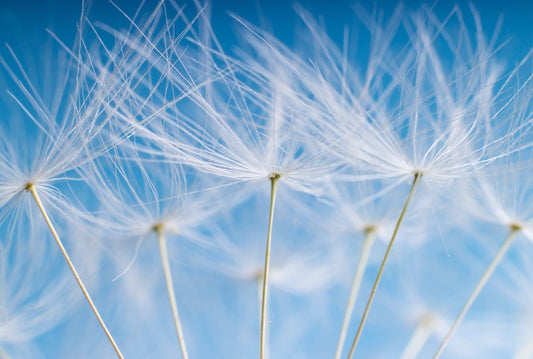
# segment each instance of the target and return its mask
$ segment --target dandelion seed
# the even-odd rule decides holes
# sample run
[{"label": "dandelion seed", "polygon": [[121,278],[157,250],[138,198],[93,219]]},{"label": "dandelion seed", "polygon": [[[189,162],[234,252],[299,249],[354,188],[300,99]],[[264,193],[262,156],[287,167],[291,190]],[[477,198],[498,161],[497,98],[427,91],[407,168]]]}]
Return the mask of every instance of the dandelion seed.
[{"label": "dandelion seed", "polygon": [[522,125],[529,122],[530,112],[532,103],[531,88],[531,76],[523,83],[510,101],[514,103],[499,111],[500,116],[508,112],[511,126],[517,127],[520,131],[512,130],[513,136],[507,139],[506,143],[510,145],[509,154],[499,162],[503,162],[503,166],[494,166],[491,170],[496,172],[488,176],[486,171],[484,176],[477,177],[477,186],[472,193],[477,194],[477,204],[471,200],[472,209],[479,211],[478,216],[504,226],[508,228],[508,235],[469,297],[462,310],[435,354],[434,358],[439,358],[448,342],[468,311],[517,236],[521,234],[531,239],[530,223],[532,215],[528,198],[531,192],[531,185],[528,174],[521,167],[528,168],[528,165],[522,167],[522,156],[527,158],[530,156],[531,140],[529,134],[530,129],[522,130]]},{"label": "dandelion seed", "polygon": [[[14,210],[27,191],[31,194],[88,302],[118,355],[122,356],[71,261],[53,225],[43,202],[57,206],[54,202],[65,203],[65,198],[52,186],[57,182],[68,179],[81,164],[86,163],[105,151],[106,147],[93,141],[98,135],[100,130],[106,123],[107,119],[102,113],[103,98],[91,87],[85,73],[79,71],[75,64],[65,59],[63,64],[66,72],[59,73],[55,89],[53,84],[45,84],[51,88],[51,105],[42,98],[13,51],[9,49],[12,56],[12,67],[6,59],[0,57],[0,62],[15,84],[11,96],[29,119],[37,126],[34,143],[25,135],[17,138],[19,143],[10,138],[11,142],[7,142],[7,137],[2,136],[3,143],[1,147],[7,149],[6,154],[0,157],[0,168],[4,169],[0,175],[1,192],[3,197],[0,201],[3,205],[0,215],[1,221]],[[76,72],[74,82],[71,77]],[[29,141],[23,145],[24,139]]]}]

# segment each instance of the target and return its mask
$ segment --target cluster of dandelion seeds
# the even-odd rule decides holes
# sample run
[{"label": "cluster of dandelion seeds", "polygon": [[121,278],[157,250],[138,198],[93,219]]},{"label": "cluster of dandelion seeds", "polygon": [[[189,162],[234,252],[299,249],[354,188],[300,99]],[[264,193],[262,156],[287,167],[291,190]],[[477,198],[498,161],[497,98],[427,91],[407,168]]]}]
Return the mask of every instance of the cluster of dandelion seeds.
[{"label": "cluster of dandelion seeds", "polygon": [[[389,13],[359,5],[350,10],[356,26],[337,39],[318,16],[295,4],[293,11],[299,28],[294,46],[236,13],[224,18],[233,25],[239,45],[230,45],[216,24],[211,3],[163,1],[143,3],[132,11],[111,2],[93,5],[84,3],[70,43],[49,29],[47,45],[33,47],[44,60],[35,65],[21,56],[17,47],[9,44],[1,50],[0,193],[0,358],[335,358],[533,358],[533,346],[528,338],[532,322],[533,210],[533,51],[520,58],[506,59],[497,27],[490,33],[475,8],[397,7]],[[100,7],[115,20],[101,20]]]}]

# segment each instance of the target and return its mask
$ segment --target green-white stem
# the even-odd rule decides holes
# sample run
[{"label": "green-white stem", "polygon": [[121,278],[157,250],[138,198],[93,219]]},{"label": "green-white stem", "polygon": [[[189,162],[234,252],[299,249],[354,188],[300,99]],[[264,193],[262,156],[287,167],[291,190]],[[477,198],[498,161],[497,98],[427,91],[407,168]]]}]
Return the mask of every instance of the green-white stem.
[{"label": "green-white stem", "polygon": [[409,193],[403,208],[397,222],[392,236],[390,240],[374,283],[364,311],[355,337],[348,355],[348,359],[352,358],[356,348],[369,312],[372,303],[378,286],[382,276],[384,268],[388,259],[391,250],[399,229],[411,200],[414,193],[422,177],[420,172],[415,173],[413,182]]},{"label": "green-white stem", "polygon": [[471,306],[502,259],[503,257],[510,247],[516,235],[520,230],[520,226],[516,225],[511,225],[510,231],[502,245],[487,269],[477,284],[460,313],[433,357],[433,359],[439,358],[454,332],[458,327]]},{"label": "green-white stem", "polygon": [[265,359],[267,330],[267,319],[268,297],[268,282],[270,262],[272,228],[277,186],[278,181],[280,177],[279,174],[274,174],[270,177],[271,185],[271,192],[270,207],[268,227],[266,248],[265,255],[265,264],[263,274],[263,288],[262,295],[261,318],[260,348],[260,359]]},{"label": "green-white stem", "polygon": [[34,185],[28,184],[25,189],[30,192],[43,216],[45,221],[61,252],[65,259],[77,282],[98,321],[114,349],[118,357],[122,359],[124,358],[120,350],[115,342],[92,300],[92,299],[81,279],[70,258],[49,217],[43,205],[36,189]]},{"label": "green-white stem", "polygon": [[422,349],[431,335],[434,330],[431,317],[427,316],[421,319],[418,324],[402,354],[401,359],[415,359]]},{"label": "green-white stem", "polygon": [[179,317],[177,303],[174,290],[173,283],[169,261],[167,248],[166,244],[166,240],[163,232],[164,230],[162,225],[157,225],[153,228],[157,234],[161,258],[162,264],[163,266],[168,296],[172,312],[177,335],[183,359],[188,359],[187,351],[183,333]]},{"label": "green-white stem", "polygon": [[357,298],[359,290],[367,265],[375,237],[375,227],[369,227],[365,229],[365,237],[358,265],[354,277],[351,291],[348,303],[346,308],[341,331],[339,337],[338,343],[335,356],[335,359],[340,359],[344,345],[347,332]]}]

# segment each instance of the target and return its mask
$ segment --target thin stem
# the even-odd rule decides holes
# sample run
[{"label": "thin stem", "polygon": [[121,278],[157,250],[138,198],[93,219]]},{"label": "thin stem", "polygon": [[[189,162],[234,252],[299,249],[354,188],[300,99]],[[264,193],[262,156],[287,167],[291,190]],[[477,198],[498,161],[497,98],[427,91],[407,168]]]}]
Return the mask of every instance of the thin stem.
[{"label": "thin stem", "polygon": [[521,228],[517,225],[511,225],[510,231],[502,245],[487,269],[477,284],[467,301],[459,315],[456,319],[434,356],[433,359],[439,358],[451,337],[460,324],[469,309],[498,265],[501,260],[510,247],[516,235]]},{"label": "thin stem", "polygon": [[401,359],[415,359],[422,349],[431,335],[433,331],[432,319],[428,316],[422,318],[419,322],[408,343],[402,354]]},{"label": "thin stem", "polygon": [[163,225],[156,225],[154,229],[157,235],[159,244],[161,259],[164,271],[169,300],[173,315],[173,317],[177,335],[179,342],[182,355],[183,359],[188,359],[188,356],[181,324],[179,319],[178,310],[170,267],[167,248],[166,244],[166,240],[163,231]]},{"label": "thin stem", "polygon": [[270,262],[271,242],[272,228],[277,186],[278,181],[280,177],[279,174],[274,174],[270,177],[271,183],[271,192],[270,207],[267,239],[265,257],[265,263],[263,275],[263,291],[262,296],[261,319],[260,349],[260,359],[265,359],[266,345],[266,339],[267,331],[266,327],[267,319],[268,282]]},{"label": "thin stem", "polygon": [[45,221],[51,232],[51,233],[75,278],[85,297],[97,319],[113,347],[118,357],[122,359],[124,358],[121,352],[104,322],[92,300],[91,297],[82,281],[69,256],[50,219],[41,201],[37,191],[34,185],[28,183],[26,190],[30,192],[43,216]]},{"label": "thin stem", "polygon": [[339,337],[338,343],[335,356],[335,359],[340,359],[344,345],[347,332],[354,308],[362,280],[368,261],[375,237],[375,227],[368,227],[365,231],[365,239],[354,278],[350,295],[346,308],[341,331]]},{"label": "thin stem", "polygon": [[387,248],[372,289],[355,337],[348,356],[348,359],[352,358],[360,337],[374,297],[383,273],[384,268],[389,256],[391,250],[399,229],[411,200],[414,193],[422,177],[422,173],[416,172],[414,178],[411,188],[403,208],[396,224],[394,231]]}]

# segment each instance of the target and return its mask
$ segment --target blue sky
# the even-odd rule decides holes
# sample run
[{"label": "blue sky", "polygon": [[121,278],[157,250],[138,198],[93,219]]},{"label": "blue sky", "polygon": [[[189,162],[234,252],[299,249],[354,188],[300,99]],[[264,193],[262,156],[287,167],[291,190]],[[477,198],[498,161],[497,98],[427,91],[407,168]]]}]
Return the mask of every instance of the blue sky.
[{"label": "blue sky", "polygon": [[[24,46],[21,42],[40,36],[45,36],[44,28],[52,28],[67,40],[73,36],[75,25],[78,19],[81,1],[61,0],[49,0],[45,1],[29,0],[20,1],[2,0],[0,10],[0,39],[2,43],[6,42]],[[481,13],[482,22],[490,33],[500,15],[505,16],[500,40],[510,39],[504,51],[514,52],[518,55],[524,55],[532,47],[531,15],[533,11],[533,2],[524,0],[512,0],[502,1],[490,0],[456,1],[445,0],[437,2],[436,7],[446,14],[457,3],[466,13],[470,3]],[[214,25],[222,38],[231,34],[232,23],[227,14],[230,10],[254,23],[271,30],[280,38],[288,43],[293,42],[296,17],[292,7],[293,1],[277,0],[213,0],[213,17]],[[353,23],[354,16],[351,5],[356,3],[350,0],[319,1],[315,0],[302,0],[298,2],[316,16],[323,16],[331,33],[341,33],[344,25]],[[109,19],[118,15],[107,0],[95,0],[93,4],[92,17]],[[359,2],[370,8],[374,3],[377,8],[390,12],[398,2],[385,0]],[[115,3],[132,14],[138,1],[120,0]],[[428,1],[409,0],[404,2],[407,7],[413,9],[424,3],[432,3]],[[146,3],[156,2],[152,0]]]},{"label": "blue sky", "polygon": [[[39,46],[44,39],[51,39],[44,29],[49,28],[54,32],[67,44],[72,44],[76,31],[76,24],[79,19],[81,1],[73,0],[0,0],[0,55],[7,55],[7,49],[3,44],[8,43],[20,58],[28,59],[29,65],[34,61],[47,61],[38,57]],[[292,7],[293,2],[278,0],[213,0],[212,15],[214,30],[224,46],[230,48],[236,41],[233,31],[239,25],[227,15],[232,12],[269,31],[290,46],[297,46],[298,29],[301,25]],[[471,3],[479,10],[483,24],[488,34],[492,33],[499,16],[504,15],[503,27],[497,43],[508,42],[501,51],[502,58],[511,64],[519,61],[532,47],[532,25],[533,1],[510,0],[506,1],[490,1],[476,0]],[[345,24],[351,26],[356,18],[352,7],[353,1],[343,0],[333,1],[300,0],[300,4],[317,18],[323,17],[329,33],[333,39],[340,41]],[[95,21],[102,21],[116,27],[128,24],[122,16],[107,0],[95,0],[88,18]],[[451,10],[455,2],[444,0],[436,5],[438,15],[444,16]],[[397,2],[381,0],[375,2],[376,7],[390,15]],[[137,1],[117,0],[117,4],[129,14],[135,13]],[[466,15],[465,19],[471,26],[468,3],[461,1],[460,6]],[[416,9],[423,2],[417,1],[405,1],[407,9]],[[149,10],[155,1],[147,1]],[[9,117],[2,117],[0,122],[9,121]],[[365,3],[367,9],[373,6]],[[194,10],[194,5],[190,4],[189,8]]]}]

